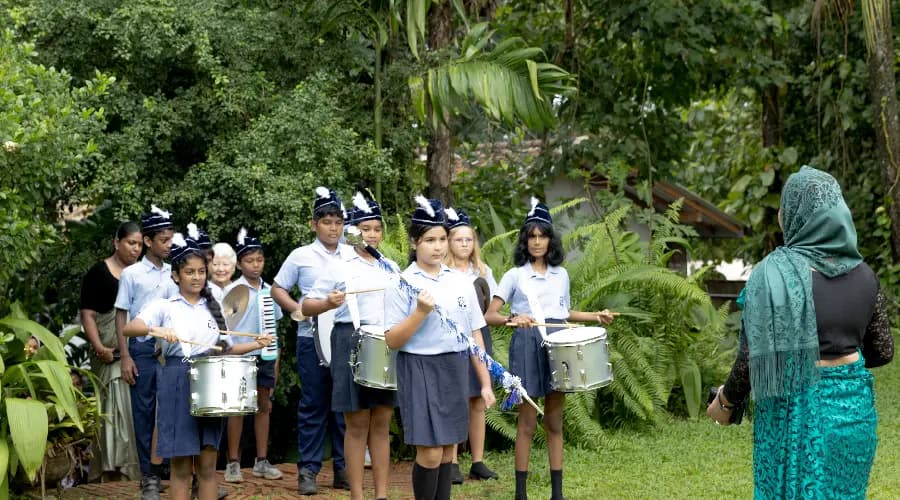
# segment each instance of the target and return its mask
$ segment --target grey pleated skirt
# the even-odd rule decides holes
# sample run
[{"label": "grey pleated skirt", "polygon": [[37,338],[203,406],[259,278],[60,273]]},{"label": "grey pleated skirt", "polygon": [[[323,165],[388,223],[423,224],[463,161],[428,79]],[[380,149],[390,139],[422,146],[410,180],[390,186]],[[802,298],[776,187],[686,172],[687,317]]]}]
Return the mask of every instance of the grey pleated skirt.
[{"label": "grey pleated skirt", "polygon": [[349,364],[351,352],[357,348],[359,337],[351,323],[336,323],[333,328],[330,340],[332,357],[330,367],[332,378],[332,396],[331,409],[335,412],[351,412],[369,409],[379,406],[396,407],[395,391],[377,389],[360,385],[354,382],[351,368]]},{"label": "grey pleated skirt", "polygon": [[456,444],[465,440],[468,433],[469,415],[467,395],[470,360],[467,352],[455,352],[432,355],[419,355],[400,351],[397,357],[397,377],[398,385],[397,398],[401,416],[404,436],[404,441],[407,445],[436,447]]},{"label": "grey pleated skirt", "polygon": [[[537,327],[529,328],[515,328],[509,348],[509,372],[519,377],[529,396],[534,398],[543,397],[553,391],[551,387],[551,371],[547,351],[542,345],[543,339]],[[563,323],[563,320],[547,319],[546,323]],[[547,327],[547,334],[563,329]]]}]

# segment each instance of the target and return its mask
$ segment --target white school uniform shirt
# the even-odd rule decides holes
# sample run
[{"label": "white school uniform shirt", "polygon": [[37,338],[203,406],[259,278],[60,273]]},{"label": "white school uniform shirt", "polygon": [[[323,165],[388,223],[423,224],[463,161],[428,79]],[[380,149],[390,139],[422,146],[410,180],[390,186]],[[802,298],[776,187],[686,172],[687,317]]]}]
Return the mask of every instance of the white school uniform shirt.
[{"label": "white school uniform shirt", "polygon": [[211,280],[208,280],[207,286],[208,286],[214,299],[221,305],[224,297],[233,284],[226,285],[224,288],[220,287]]},{"label": "white school uniform shirt", "polygon": [[570,300],[569,276],[565,268],[558,266],[548,266],[546,273],[542,275],[534,271],[530,262],[523,266],[512,268],[504,274],[494,296],[498,297],[510,305],[510,311],[514,314],[520,314],[535,315],[529,305],[528,299],[522,289],[521,283],[525,283],[529,293],[534,294],[541,306],[544,318],[549,319],[565,320],[569,318]]},{"label": "white school uniform shirt", "polygon": [[[429,291],[435,299],[435,304],[443,310],[449,319],[455,322],[459,333],[467,337],[471,337],[472,331],[481,329],[486,323],[479,307],[475,290],[469,277],[442,264],[437,277],[433,277],[424,271],[414,262],[402,273],[402,277],[413,287]],[[431,311],[406,344],[398,350],[414,354],[429,355],[464,351],[468,349],[468,344],[459,340],[456,333],[442,323],[436,311]],[[416,294],[411,294],[402,288],[399,282],[385,292],[385,330],[389,330],[404,320],[415,310],[417,303]]]},{"label": "white school uniform shirt", "polygon": [[[149,327],[164,327],[173,329],[179,338],[215,346],[222,339],[229,347],[234,344],[233,339],[228,335],[220,335],[218,326],[206,304],[206,299],[201,297],[196,304],[190,304],[180,293],[175,296],[167,299],[157,299],[147,304],[137,316]],[[210,348],[177,342],[172,343],[159,339],[163,346],[163,354],[168,357],[192,357],[209,353]]]},{"label": "white school uniform shirt", "polygon": [[[261,333],[260,326],[258,296],[260,290],[272,288],[260,278],[260,289],[252,287],[243,275],[226,288],[225,293],[230,292],[235,286],[246,286],[249,290],[249,298],[247,307],[241,321],[234,325],[230,325],[230,330],[236,332]],[[236,343],[254,342],[256,338],[234,335],[232,340]],[[273,299],[275,320],[280,320],[283,316],[281,309]],[[261,349],[257,349],[244,355],[247,356],[257,356],[261,353]]]},{"label": "white school uniform shirt", "polygon": [[469,266],[465,274],[470,277],[473,283],[476,279],[480,277],[484,278],[487,283],[488,284],[491,296],[495,295],[498,288],[498,285],[494,278],[491,268],[485,264],[484,265],[486,272],[485,276],[482,277],[477,267],[476,268],[472,262],[469,262]]},{"label": "white school uniform shirt", "polygon": [[[313,243],[293,250],[282,265],[274,279],[274,283],[280,287],[290,291],[295,285],[300,291],[299,303],[311,291],[316,280],[327,272],[328,264],[342,255],[349,255],[348,252],[354,252],[351,246],[339,243],[337,249],[333,252],[329,252],[317,238]],[[311,317],[303,321],[298,321],[297,337],[313,337],[313,321]]]},{"label": "white school uniform shirt", "polygon": [[[179,294],[178,289],[171,276],[172,272],[171,265],[164,262],[161,267],[156,267],[145,255],[141,260],[125,268],[120,275],[119,285],[115,302],[115,308],[127,311],[130,319],[137,317],[143,307],[150,302],[156,299],[166,299]],[[153,337],[139,337],[138,341],[144,341]]]},{"label": "white school uniform shirt", "polygon": [[[382,258],[393,269],[393,273],[384,270],[378,262],[370,262],[354,251],[343,253],[340,260],[330,262],[326,271],[316,281],[311,291],[305,298],[325,299],[330,292],[336,289],[346,291],[375,288],[387,289],[393,286],[399,272],[399,266],[390,259]],[[384,325],[384,290],[355,294],[346,296],[344,304],[335,309],[334,323],[353,323],[356,329],[361,325]],[[356,304],[357,317],[352,313],[351,304],[354,300]]]}]

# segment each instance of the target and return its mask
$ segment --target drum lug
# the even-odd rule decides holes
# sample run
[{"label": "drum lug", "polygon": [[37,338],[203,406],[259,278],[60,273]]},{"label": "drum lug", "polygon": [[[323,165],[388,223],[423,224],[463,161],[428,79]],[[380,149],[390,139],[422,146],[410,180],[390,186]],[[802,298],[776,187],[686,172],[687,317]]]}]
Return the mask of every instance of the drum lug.
[{"label": "drum lug", "polygon": [[227,392],[222,392],[222,403],[223,405],[227,404]]},{"label": "drum lug", "polygon": [[577,351],[577,359],[581,362],[584,358],[582,349],[579,347]]},{"label": "drum lug", "polygon": [[[198,380],[199,376],[199,372],[197,368],[191,368],[189,371],[191,379],[195,381]],[[192,396],[193,397],[198,393],[193,393]]]},{"label": "drum lug", "polygon": [[587,385],[587,376],[586,371],[585,369],[581,369],[580,372],[582,383],[583,385]]},{"label": "drum lug", "polygon": [[383,380],[386,386],[390,381],[389,373],[390,369],[391,368],[387,366],[383,368]]},{"label": "drum lug", "polygon": [[191,400],[195,402],[199,399],[199,393],[195,392],[192,392],[191,395]]},{"label": "drum lug", "polygon": [[[224,379],[226,378],[226,365],[225,363],[221,363],[220,374],[221,372],[221,378]],[[224,398],[223,401],[224,403]]]}]

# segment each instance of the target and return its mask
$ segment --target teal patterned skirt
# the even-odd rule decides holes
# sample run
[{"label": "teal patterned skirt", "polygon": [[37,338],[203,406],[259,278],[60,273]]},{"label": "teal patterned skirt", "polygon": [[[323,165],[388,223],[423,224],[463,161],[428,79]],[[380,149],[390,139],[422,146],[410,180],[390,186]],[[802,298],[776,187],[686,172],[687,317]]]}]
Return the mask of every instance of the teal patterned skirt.
[{"label": "teal patterned skirt", "polygon": [[759,499],[864,499],[877,444],[876,430],[877,414],[874,404],[873,378],[861,356],[859,361],[844,366],[819,368],[822,377],[816,384],[794,395],[757,401],[754,419],[754,498]]}]

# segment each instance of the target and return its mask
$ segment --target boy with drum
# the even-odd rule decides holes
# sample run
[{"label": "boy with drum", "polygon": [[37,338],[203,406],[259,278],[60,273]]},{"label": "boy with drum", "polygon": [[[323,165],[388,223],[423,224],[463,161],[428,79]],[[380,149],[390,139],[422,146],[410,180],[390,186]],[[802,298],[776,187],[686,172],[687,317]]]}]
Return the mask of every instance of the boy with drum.
[{"label": "boy with drum", "polygon": [[[301,396],[298,406],[298,490],[301,495],[313,495],[317,493],[316,476],[321,469],[326,435],[331,434],[334,469],[334,488],[349,489],[344,463],[343,446],[345,425],[342,414],[331,411],[332,378],[328,368],[321,365],[314,339],[312,318],[298,318],[298,334],[296,352],[297,370],[302,386]],[[310,292],[317,278],[323,275],[329,263],[340,258],[341,239],[345,215],[342,204],[334,190],[318,186],[313,207],[311,226],[317,237],[313,243],[296,249],[288,256],[274,279],[272,297],[284,311],[294,316],[302,313],[300,304],[291,297],[290,290],[296,286],[299,290],[301,299]]]},{"label": "boy with drum", "polygon": [[[358,191],[353,200],[354,206],[349,215],[349,225],[356,228],[363,241],[347,253],[342,250],[340,260],[331,262],[326,272],[316,280],[312,290],[302,301],[302,313],[307,316],[315,316],[335,308],[335,322],[331,337],[332,412],[342,412],[346,424],[344,451],[352,500],[363,500],[364,457],[367,443],[371,452],[376,500],[386,499],[389,485],[390,467],[390,422],[395,404],[395,391],[356,384],[350,365],[351,353],[357,349],[361,325],[367,331],[375,332],[383,338],[384,312],[384,289],[390,285],[394,273],[380,267],[386,264],[399,273],[397,265],[385,257],[380,264],[375,257],[365,250],[365,245],[377,249],[383,238],[383,221],[380,207],[375,200],[366,200]],[[382,374],[385,366],[376,367]],[[387,356],[384,361],[388,363],[391,358]]]},{"label": "boy with drum", "polygon": [[[512,323],[516,326],[509,348],[509,371],[519,377],[531,397],[545,397],[544,424],[547,436],[552,495],[550,500],[562,500],[563,426],[564,393],[552,390],[548,356],[543,344],[546,335],[562,328],[546,328],[545,324],[560,324],[569,321],[597,321],[605,325],[612,321],[614,315],[606,310],[598,312],[583,312],[570,309],[569,278],[566,270],[560,266],[565,257],[560,237],[553,228],[551,215],[547,207],[532,197],[532,206],[520,230],[514,256],[515,267],[504,274],[485,316],[487,323],[496,326]],[[536,409],[527,405],[521,405],[518,412],[515,451],[515,500],[527,499],[526,485],[530,450],[537,419]],[[504,316],[499,312],[504,303],[510,303],[510,316]]]},{"label": "boy with drum", "polygon": [[[229,286],[227,292],[239,286],[245,286],[249,291],[247,306],[243,315],[237,323],[229,326],[231,331],[258,334],[263,333],[259,303],[259,292],[272,288],[263,281],[261,277],[265,263],[265,254],[259,239],[249,234],[245,228],[240,229],[236,244],[237,267],[241,272],[241,277]],[[282,472],[268,461],[267,454],[271,405],[271,397],[277,377],[278,359],[262,359],[260,350],[254,350],[245,356],[256,357],[258,410],[254,416],[255,445],[256,456],[252,472],[253,476],[273,480],[282,478]],[[243,478],[240,468],[240,441],[243,425],[243,416],[233,416],[228,418],[227,426],[228,446],[228,462],[224,477],[226,482],[242,482]],[[280,320],[282,316],[281,308],[274,304],[272,314],[275,321]],[[234,342],[251,342],[254,338],[235,335]]]}]

